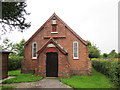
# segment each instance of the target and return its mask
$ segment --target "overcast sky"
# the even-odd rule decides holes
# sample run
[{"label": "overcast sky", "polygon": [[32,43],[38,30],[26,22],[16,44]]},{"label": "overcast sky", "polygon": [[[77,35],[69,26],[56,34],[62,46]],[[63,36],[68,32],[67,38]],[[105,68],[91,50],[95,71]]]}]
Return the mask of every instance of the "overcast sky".
[{"label": "overcast sky", "polygon": [[69,26],[81,37],[85,40],[89,40],[94,44],[100,49],[102,53],[109,53],[111,50],[116,49],[114,50],[118,51],[118,1],[120,0],[27,0],[27,6],[26,10],[31,13],[28,17],[27,15],[27,21],[30,21],[31,23],[31,27],[24,32],[25,33],[14,32],[7,34],[3,37],[1,38],[5,38],[7,37],[15,43],[20,41],[23,37],[26,40],[28,40],[35,31],[51,16],[54,12]]}]

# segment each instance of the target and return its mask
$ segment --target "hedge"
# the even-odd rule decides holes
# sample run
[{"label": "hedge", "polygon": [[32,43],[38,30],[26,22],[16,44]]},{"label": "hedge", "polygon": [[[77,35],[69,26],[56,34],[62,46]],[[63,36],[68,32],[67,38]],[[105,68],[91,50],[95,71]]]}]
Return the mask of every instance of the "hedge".
[{"label": "hedge", "polygon": [[15,70],[21,68],[21,62],[23,58],[22,56],[12,55],[13,56],[9,56],[9,70]]},{"label": "hedge", "polygon": [[94,58],[93,60],[92,58],[92,66],[98,71],[106,75],[107,76],[108,76],[115,86],[120,87],[120,77],[119,79],[120,75],[120,61],[117,59],[98,59]]}]

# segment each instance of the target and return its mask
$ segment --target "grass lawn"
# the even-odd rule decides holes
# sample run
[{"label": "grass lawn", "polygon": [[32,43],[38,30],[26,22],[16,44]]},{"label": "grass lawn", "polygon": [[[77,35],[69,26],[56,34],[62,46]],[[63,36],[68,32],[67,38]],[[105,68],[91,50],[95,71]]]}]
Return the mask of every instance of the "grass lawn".
[{"label": "grass lawn", "polygon": [[74,88],[112,88],[113,86],[109,79],[104,75],[98,72],[93,69],[92,74],[94,75],[90,76],[72,76],[69,78],[60,78],[60,81]]},{"label": "grass lawn", "polygon": [[33,75],[34,74],[24,74],[20,72],[22,71],[18,70],[13,70],[15,71],[10,71],[8,72],[9,76],[15,76],[15,78],[13,78],[6,80],[1,83],[5,84],[10,83],[15,83],[28,82],[34,82],[39,80],[43,78],[42,77]]},{"label": "grass lawn", "polygon": [[2,85],[1,87],[0,85],[0,90],[3,89],[13,88],[17,88],[14,86],[6,86]]}]

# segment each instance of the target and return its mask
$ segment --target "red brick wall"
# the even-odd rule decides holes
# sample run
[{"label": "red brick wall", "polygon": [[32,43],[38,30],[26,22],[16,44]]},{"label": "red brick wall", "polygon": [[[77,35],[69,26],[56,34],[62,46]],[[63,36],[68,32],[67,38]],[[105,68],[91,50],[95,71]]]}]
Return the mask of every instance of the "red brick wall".
[{"label": "red brick wall", "polygon": [[[35,70],[35,72],[41,72],[41,73],[39,73],[39,75],[45,76],[46,74],[45,73],[46,72],[45,66],[46,66],[46,63],[45,60],[46,60],[46,54],[45,54],[45,50],[39,55],[39,58],[37,60],[34,60],[32,59],[32,44],[33,42],[37,42],[38,45],[38,51],[49,39],[46,39],[44,37],[46,37],[46,36],[49,37],[49,36],[52,36],[53,37],[53,36],[60,36],[65,38],[57,38],[57,39],[53,39],[58,42],[63,47],[68,51],[68,55],[67,56],[62,54],[60,51],[57,52],[59,53],[58,55],[59,55],[58,61],[59,60],[59,72],[61,72],[61,73],[59,73],[59,75],[61,77],[61,76],[65,76],[65,73],[62,73],[62,72],[69,72],[69,73],[66,73],[66,74],[68,74],[69,77],[69,73],[72,75],[74,75],[74,74],[78,74],[78,75],[90,75],[90,72],[91,72],[91,63],[88,57],[88,50],[87,50],[87,47],[75,35],[73,35],[73,33],[72,33],[61,22],[57,20],[57,31],[59,32],[57,34],[53,34],[51,33],[52,26],[51,26],[51,21],[50,21],[45,25],[45,27],[43,28],[43,30],[40,31],[28,44],[28,45],[26,45],[26,48],[25,47],[24,56],[25,56],[23,61],[22,61],[22,69],[23,69],[23,72],[30,72],[32,69]],[[73,59],[73,43],[74,41],[78,41],[78,44],[79,44],[79,59],[76,60]],[[67,62],[64,61],[68,61],[69,62],[69,64],[67,64]],[[64,68],[68,68],[69,67],[69,70]],[[38,74],[38,73],[35,73]],[[70,65],[68,66],[68,65]],[[42,72],[44,72],[42,73]],[[63,63],[64,62],[64,63]],[[26,71],[25,71],[26,70]]]},{"label": "red brick wall", "polygon": [[[69,69],[70,71],[69,66],[70,66],[69,63],[66,58],[67,58],[65,54],[64,56],[57,48],[58,53],[57,51],[58,55],[58,76],[60,77],[65,76],[63,77],[68,77],[69,75]],[[38,63],[36,66],[36,73],[34,74],[42,76],[46,76],[46,50],[49,48],[47,48],[42,52],[40,53],[37,61]],[[64,63],[63,64],[63,62],[64,62]]]}]

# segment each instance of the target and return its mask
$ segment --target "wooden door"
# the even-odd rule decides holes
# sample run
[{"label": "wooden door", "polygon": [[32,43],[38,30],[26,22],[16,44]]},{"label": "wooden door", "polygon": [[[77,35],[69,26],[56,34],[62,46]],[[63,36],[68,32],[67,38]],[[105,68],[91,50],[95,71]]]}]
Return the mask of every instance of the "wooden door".
[{"label": "wooden door", "polygon": [[46,53],[46,77],[58,77],[58,54],[55,52],[50,52]]}]

